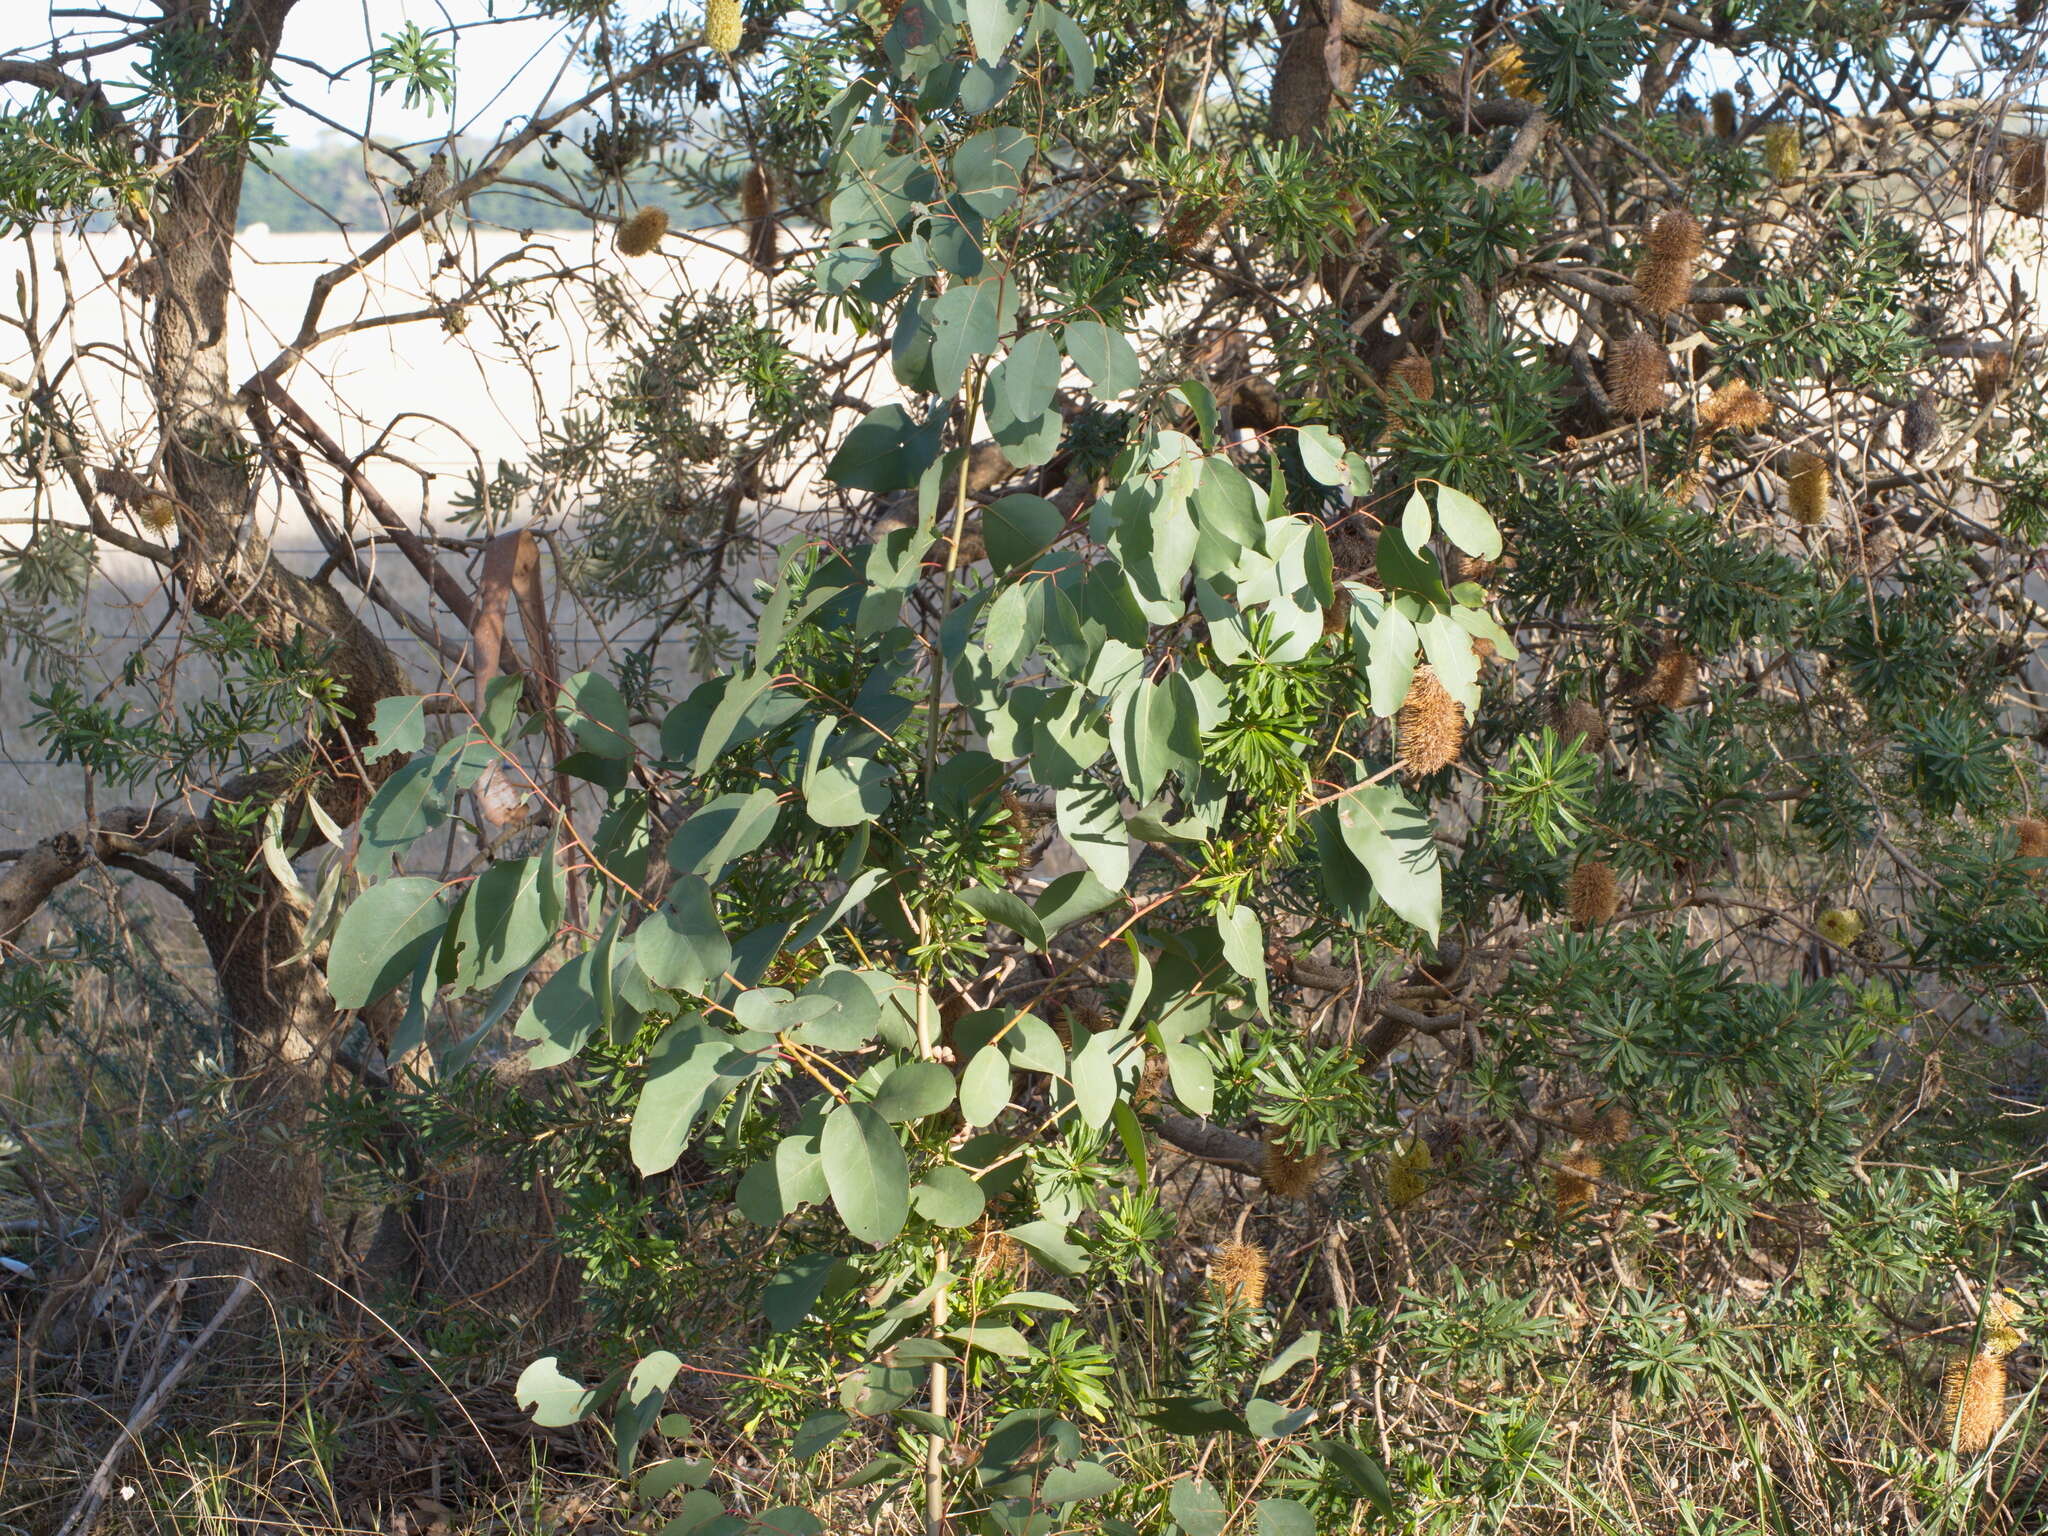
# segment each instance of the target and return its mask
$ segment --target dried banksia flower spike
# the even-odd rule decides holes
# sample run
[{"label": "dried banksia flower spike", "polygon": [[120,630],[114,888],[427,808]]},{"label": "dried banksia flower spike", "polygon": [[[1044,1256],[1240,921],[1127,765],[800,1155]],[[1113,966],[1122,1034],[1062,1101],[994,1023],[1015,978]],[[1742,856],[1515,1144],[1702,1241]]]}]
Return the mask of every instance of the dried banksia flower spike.
[{"label": "dried banksia flower spike", "polygon": [[739,46],[742,35],[742,17],[740,0],[707,0],[705,11],[704,34],[707,43],[721,53],[730,56]]},{"label": "dried banksia flower spike", "polygon": [[1828,513],[1832,495],[1830,466],[1825,456],[1805,451],[1796,451],[1788,455],[1786,465],[1787,503],[1795,522],[1810,528],[1824,521]]},{"label": "dried banksia flower spike", "polygon": [[1263,1250],[1255,1244],[1233,1241],[1222,1245],[1210,1267],[1211,1283],[1221,1298],[1230,1304],[1256,1309],[1264,1304],[1269,1260]]},{"label": "dried banksia flower spike", "polygon": [[2018,850],[2021,857],[2032,859],[2048,859],[2048,822],[2033,816],[2016,818],[2011,824],[2011,829],[2018,841]]},{"label": "dried banksia flower spike", "polygon": [[1649,314],[1662,317],[1682,307],[1690,300],[1695,268],[1703,247],[1703,233],[1696,219],[1685,209],[1670,209],[1658,215],[1647,234],[1645,250],[1632,284],[1639,304]]},{"label": "dried banksia flower spike", "polygon": [[1668,356],[1660,345],[1646,334],[1637,331],[1615,342],[1606,361],[1605,383],[1610,402],[1617,414],[1628,419],[1640,419],[1662,412],[1666,402],[1666,384],[1669,374]]},{"label": "dried banksia flower spike", "polygon": [[1605,1170],[1601,1160],[1588,1151],[1578,1150],[1563,1156],[1553,1173],[1552,1186],[1555,1209],[1558,1219],[1564,1220],[1588,1206],[1597,1192],[1597,1185]]},{"label": "dried banksia flower spike", "polygon": [[1324,1165],[1323,1153],[1296,1154],[1279,1141],[1270,1139],[1266,1144],[1261,1173],[1262,1182],[1268,1191],[1282,1199],[1301,1200],[1312,1192]]},{"label": "dried banksia flower spike", "polygon": [[1411,1134],[1403,1138],[1389,1158],[1385,1176],[1385,1188],[1389,1202],[1397,1209],[1406,1207],[1421,1197],[1430,1187],[1434,1158],[1429,1143],[1419,1135]]},{"label": "dried banksia flower spike", "polygon": [[1582,930],[1603,925],[1612,919],[1619,909],[1620,897],[1617,876],[1611,864],[1600,860],[1587,860],[1576,866],[1567,884],[1567,912],[1573,927]]},{"label": "dried banksia flower spike", "polygon": [[1412,778],[1422,778],[1456,762],[1462,749],[1466,725],[1463,707],[1446,690],[1432,668],[1426,663],[1416,668],[1408,694],[1397,714],[1398,744],[1406,772]]},{"label": "dried banksia flower spike", "polygon": [[629,257],[642,256],[655,250],[668,229],[669,219],[664,209],[650,206],[641,209],[619,226],[616,242],[621,253]]},{"label": "dried banksia flower spike", "polygon": [[1596,706],[1586,700],[1570,700],[1558,709],[1556,717],[1558,734],[1566,743],[1578,738],[1589,752],[1598,752],[1611,738],[1606,718]]},{"label": "dried banksia flower spike", "polygon": [[1728,91],[1718,91],[1711,98],[1712,123],[1715,135],[1723,139],[1732,139],[1736,137],[1739,125],[1734,95]]},{"label": "dried banksia flower spike", "polygon": [[1715,390],[1697,409],[1700,426],[1709,432],[1728,431],[1742,435],[1753,433],[1767,423],[1772,413],[1771,403],[1744,380],[1737,378]]},{"label": "dried banksia flower spike", "polygon": [[1418,353],[1412,353],[1397,360],[1388,366],[1385,373],[1385,383],[1389,394],[1398,397],[1404,394],[1418,401],[1430,401],[1436,392],[1433,366],[1428,357]]}]

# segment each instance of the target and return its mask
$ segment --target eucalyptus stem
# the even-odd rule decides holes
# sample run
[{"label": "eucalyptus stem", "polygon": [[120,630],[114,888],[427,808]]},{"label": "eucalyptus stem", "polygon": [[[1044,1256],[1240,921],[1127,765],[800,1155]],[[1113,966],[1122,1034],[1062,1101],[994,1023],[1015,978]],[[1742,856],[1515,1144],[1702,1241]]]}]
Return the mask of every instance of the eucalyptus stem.
[{"label": "eucalyptus stem", "polygon": [[[950,528],[939,611],[941,626],[951,609],[959,563],[960,543],[968,504],[974,424],[978,413],[983,378],[978,367],[967,379],[965,407],[961,437],[961,459]],[[945,676],[944,649],[934,645],[931,682],[927,703],[928,713],[924,768],[927,784],[936,768],[939,736],[940,709]]]}]

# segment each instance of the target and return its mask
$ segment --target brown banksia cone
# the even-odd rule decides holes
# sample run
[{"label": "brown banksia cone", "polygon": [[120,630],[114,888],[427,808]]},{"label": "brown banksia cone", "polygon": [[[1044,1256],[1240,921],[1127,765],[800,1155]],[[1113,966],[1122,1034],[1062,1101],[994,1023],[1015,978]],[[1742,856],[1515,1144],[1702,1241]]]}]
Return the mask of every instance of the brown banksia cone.
[{"label": "brown banksia cone", "polygon": [[1711,98],[1711,114],[1713,130],[1716,136],[1723,139],[1732,139],[1736,137],[1739,125],[1735,100],[1732,92],[1718,91]]},{"label": "brown banksia cone", "polygon": [[740,45],[742,34],[742,16],[740,0],[706,0],[704,30],[705,41],[720,53],[730,56]]},{"label": "brown banksia cone", "polygon": [[1529,73],[1523,51],[1518,43],[1508,43],[1493,54],[1487,67],[1497,85],[1503,93],[1515,99],[1540,105],[1544,99],[1543,93],[1536,87]]},{"label": "brown banksia cone", "polygon": [[775,214],[776,184],[772,167],[757,159],[749,167],[740,182],[741,210],[746,223],[747,246],[746,253],[749,263],[760,271],[773,271],[779,252],[780,226]]},{"label": "brown banksia cone", "polygon": [[1610,731],[1605,717],[1598,707],[1587,701],[1574,699],[1560,704],[1555,717],[1555,728],[1560,738],[1568,743],[1574,739],[1582,741],[1588,751],[1597,752],[1610,741]]},{"label": "brown banksia cone", "polygon": [[1907,454],[1916,456],[1937,444],[1942,432],[1937,401],[1933,389],[1922,387],[1901,416],[1901,443]]},{"label": "brown banksia cone", "polygon": [[1384,1182],[1389,1203],[1399,1210],[1412,1204],[1428,1191],[1433,1181],[1434,1155],[1429,1142],[1420,1136],[1411,1134],[1401,1139],[1388,1159]]},{"label": "brown banksia cone", "polygon": [[1637,331],[1615,342],[1606,360],[1605,383],[1609,399],[1617,414],[1628,419],[1639,419],[1662,412],[1666,402],[1666,384],[1669,373],[1668,357],[1663,348],[1648,335]]},{"label": "brown banksia cone", "polygon": [[1974,384],[1975,398],[1980,405],[1989,404],[2009,379],[2012,369],[2012,359],[2009,351],[2001,350],[1989,354],[1979,360],[1975,371]]},{"label": "brown banksia cone", "polygon": [[1697,659],[1681,647],[1667,647],[1656,654],[1648,672],[1639,679],[1632,691],[1634,698],[1640,703],[1670,710],[1686,707],[1698,696]]},{"label": "brown banksia cone", "polygon": [[1669,209],[1657,215],[1646,237],[1645,250],[1634,279],[1634,290],[1640,306],[1650,314],[1661,317],[1683,307],[1691,297],[1695,267],[1703,246],[1702,229],[1691,213],[1683,209]]},{"label": "brown banksia cone", "polygon": [[1348,587],[1340,584],[1335,589],[1333,602],[1324,610],[1322,634],[1326,638],[1343,632],[1348,622],[1352,601]]},{"label": "brown banksia cone", "polygon": [[2048,192],[2048,164],[2044,164],[2044,145],[2042,140],[2030,138],[2019,142],[2007,155],[2008,185],[2014,211],[2025,216],[2037,216],[2044,210],[2044,192]]},{"label": "brown banksia cone", "polygon": [[629,257],[639,257],[655,250],[668,230],[669,218],[664,208],[650,206],[641,209],[619,226],[616,238],[618,251]]},{"label": "brown banksia cone", "polygon": [[1412,778],[1423,778],[1456,762],[1462,749],[1466,726],[1464,708],[1449,694],[1427,662],[1416,669],[1406,698],[1397,714],[1398,743],[1406,773]]},{"label": "brown banksia cone", "polygon": [[1832,481],[1830,465],[1823,455],[1805,451],[1793,451],[1786,459],[1787,506],[1794,520],[1802,526],[1815,526],[1826,520],[1832,499]]},{"label": "brown banksia cone", "polygon": [[1747,435],[1760,429],[1772,415],[1772,404],[1746,381],[1738,378],[1719,387],[1698,406],[1698,419],[1701,427],[1710,432],[1728,431],[1740,435]]},{"label": "brown banksia cone", "polygon": [[1944,1442],[1952,1433],[1957,1453],[1974,1456],[1988,1449],[2004,1420],[2007,1371],[2005,1358],[1980,1353],[1971,1357],[1955,1356],[1945,1366],[1942,1393],[1942,1414],[1939,1428]]},{"label": "brown banksia cone", "polygon": [[1603,1102],[1587,1101],[1566,1121],[1581,1140],[1596,1146],[1616,1146],[1631,1139],[1635,1133],[1635,1123],[1630,1110],[1616,1099]]},{"label": "brown banksia cone", "polygon": [[1764,138],[1764,165],[1774,181],[1783,184],[1798,179],[1801,172],[1801,145],[1797,129],[1790,124],[1775,124],[1766,130]]},{"label": "brown banksia cone", "polygon": [[1600,860],[1588,860],[1575,866],[1567,885],[1567,913],[1573,928],[1584,930],[1603,925],[1612,919],[1619,909],[1620,895],[1617,877],[1611,864]]},{"label": "brown banksia cone", "polygon": [[1210,1282],[1219,1297],[1231,1305],[1255,1309],[1264,1305],[1269,1261],[1264,1250],[1255,1244],[1233,1241],[1221,1246],[1210,1266]]},{"label": "brown banksia cone", "polygon": [[1498,573],[1502,562],[1460,552],[1453,563],[1454,581],[1458,583],[1472,583],[1483,586],[1489,585]]},{"label": "brown banksia cone", "polygon": [[2021,857],[2033,859],[2048,859],[2048,822],[2032,816],[2015,819],[2011,824],[2011,829],[2018,841],[2018,850]]},{"label": "brown banksia cone", "polygon": [[1587,1151],[1581,1150],[1565,1154],[1552,1174],[1552,1194],[1557,1217],[1562,1221],[1590,1206],[1597,1193],[1598,1183],[1604,1172],[1604,1165],[1598,1157]]},{"label": "brown banksia cone", "polygon": [[1425,402],[1433,399],[1436,389],[1433,367],[1429,357],[1413,352],[1389,364],[1383,375],[1384,388],[1389,398],[1397,402],[1404,398],[1415,401]]},{"label": "brown banksia cone", "polygon": [[1167,1061],[1162,1055],[1148,1053],[1144,1058],[1138,1082],[1132,1097],[1133,1108],[1141,1112],[1148,1109],[1157,1102],[1168,1075]]},{"label": "brown banksia cone", "polygon": [[1162,224],[1159,238],[1177,254],[1185,256],[1212,243],[1219,237],[1235,213],[1235,199],[1192,194],[1178,200]]},{"label": "brown banksia cone", "polygon": [[1261,1180],[1268,1191],[1282,1199],[1301,1200],[1311,1193],[1325,1165],[1325,1156],[1320,1152],[1298,1155],[1277,1140],[1267,1140],[1261,1170]]}]

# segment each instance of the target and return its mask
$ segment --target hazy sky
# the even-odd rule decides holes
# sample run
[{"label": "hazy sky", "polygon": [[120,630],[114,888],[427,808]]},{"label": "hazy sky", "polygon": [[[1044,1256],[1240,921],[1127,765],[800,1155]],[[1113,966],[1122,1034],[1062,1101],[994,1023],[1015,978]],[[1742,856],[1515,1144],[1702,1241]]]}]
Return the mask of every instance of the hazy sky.
[{"label": "hazy sky", "polygon": [[[438,139],[454,129],[487,133],[534,110],[567,60],[574,34],[557,22],[531,19],[491,20],[525,14],[516,0],[373,0],[301,0],[287,22],[283,52],[290,60],[279,67],[287,94],[318,113],[360,131],[369,110],[378,137],[398,142]],[[366,58],[385,34],[399,30],[409,19],[431,33],[455,24],[479,23],[456,38],[458,77],[455,109],[405,109],[400,88],[379,96],[372,92]],[[0,0],[0,54],[47,55],[53,36],[76,34],[66,48],[110,40],[115,23],[76,16],[51,19],[50,10],[87,9],[82,0]],[[288,139],[300,140],[323,130],[311,115],[286,111],[278,122]],[[90,61],[99,78],[119,78],[128,56],[110,53]],[[583,87],[584,76],[572,64],[555,93],[558,100]],[[658,13],[669,0],[630,0],[624,8],[630,16]],[[677,8],[695,14],[697,0],[678,0]],[[330,81],[322,71],[342,76]]]}]

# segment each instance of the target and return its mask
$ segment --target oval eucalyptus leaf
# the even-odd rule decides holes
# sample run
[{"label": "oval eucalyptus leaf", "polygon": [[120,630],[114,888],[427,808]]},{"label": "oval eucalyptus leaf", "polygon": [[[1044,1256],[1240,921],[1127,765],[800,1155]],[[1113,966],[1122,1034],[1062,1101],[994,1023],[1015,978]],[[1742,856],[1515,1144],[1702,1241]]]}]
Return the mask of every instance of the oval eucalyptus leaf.
[{"label": "oval eucalyptus leaf", "polygon": [[649,915],[634,933],[633,954],[641,970],[653,984],[666,990],[703,994],[732,964],[732,947],[718,920],[715,901],[707,882],[696,876],[679,876],[661,907]]},{"label": "oval eucalyptus leaf", "polygon": [[938,1113],[953,1103],[955,1086],[953,1075],[946,1067],[935,1061],[913,1061],[898,1067],[885,1078],[871,1102],[875,1111],[891,1123],[900,1124]]},{"label": "oval eucalyptus leaf", "polygon": [[448,921],[448,904],[442,883],[425,877],[400,877],[371,886],[344,911],[330,946],[327,986],[338,1007],[361,1008],[380,998],[411,976],[427,951],[439,943]]},{"label": "oval eucalyptus leaf", "polygon": [[1220,1536],[1227,1521],[1226,1507],[1219,1491],[1204,1478],[1190,1476],[1176,1481],[1169,1492],[1168,1509],[1186,1536]]},{"label": "oval eucalyptus leaf", "polygon": [[826,1117],[821,1138],[825,1175],[832,1201],[848,1231],[859,1240],[875,1245],[884,1244],[900,1232],[908,1216],[909,1180],[907,1161],[895,1134],[881,1114],[867,1104],[851,1103],[837,1105]]},{"label": "oval eucalyptus leaf", "polygon": [[999,1045],[992,1044],[984,1047],[970,1058],[961,1078],[959,1089],[959,1101],[963,1119],[972,1127],[991,1124],[1009,1105],[1011,1084],[1009,1063]]},{"label": "oval eucalyptus leaf", "polygon": [[965,1227],[979,1220],[985,1207],[985,1196],[979,1184],[964,1169],[942,1164],[928,1172],[912,1191],[911,1203],[918,1216],[937,1225],[950,1228]]}]

